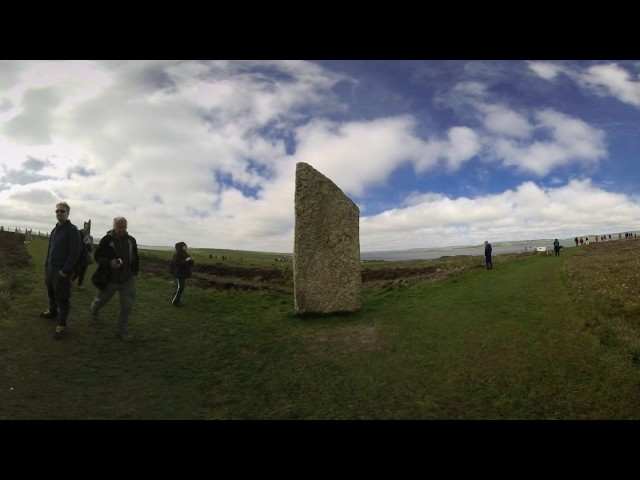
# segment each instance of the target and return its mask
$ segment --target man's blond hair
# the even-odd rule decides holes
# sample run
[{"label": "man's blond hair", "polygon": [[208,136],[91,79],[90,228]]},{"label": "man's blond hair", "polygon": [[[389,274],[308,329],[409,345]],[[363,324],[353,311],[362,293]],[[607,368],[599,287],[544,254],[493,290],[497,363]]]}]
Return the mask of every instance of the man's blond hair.
[{"label": "man's blond hair", "polygon": [[65,202],[60,202],[56,204],[56,210],[59,207],[63,207],[68,211],[66,212],[70,212],[70,206]]}]

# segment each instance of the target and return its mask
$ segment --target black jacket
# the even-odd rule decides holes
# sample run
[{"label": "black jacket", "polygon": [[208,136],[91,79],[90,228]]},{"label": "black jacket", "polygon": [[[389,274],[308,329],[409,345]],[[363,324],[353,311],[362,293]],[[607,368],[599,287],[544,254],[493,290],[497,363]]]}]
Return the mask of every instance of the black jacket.
[{"label": "black jacket", "polygon": [[173,273],[176,277],[183,278],[190,278],[192,275],[191,270],[195,260],[192,259],[188,261],[186,259],[190,256],[186,251],[181,250],[175,252],[172,261],[172,269]]},{"label": "black jacket", "polygon": [[[112,235],[112,231],[109,231],[101,240],[94,254],[94,260],[99,265],[94,276],[101,278],[109,277],[109,283],[123,283],[139,273],[139,258],[136,239],[128,234],[122,238],[117,238]],[[123,263],[119,269],[111,269],[111,260],[121,258]]]}]

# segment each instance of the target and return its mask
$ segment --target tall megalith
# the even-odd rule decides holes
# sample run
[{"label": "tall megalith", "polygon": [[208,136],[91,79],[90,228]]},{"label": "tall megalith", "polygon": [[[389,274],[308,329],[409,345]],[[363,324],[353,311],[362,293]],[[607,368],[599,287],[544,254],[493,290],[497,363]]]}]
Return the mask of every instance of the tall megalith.
[{"label": "tall megalith", "polygon": [[306,163],[300,162],[296,166],[295,203],[294,276],[294,300],[296,313],[323,313],[355,311],[361,307],[361,281],[359,227],[359,208],[332,181]]}]

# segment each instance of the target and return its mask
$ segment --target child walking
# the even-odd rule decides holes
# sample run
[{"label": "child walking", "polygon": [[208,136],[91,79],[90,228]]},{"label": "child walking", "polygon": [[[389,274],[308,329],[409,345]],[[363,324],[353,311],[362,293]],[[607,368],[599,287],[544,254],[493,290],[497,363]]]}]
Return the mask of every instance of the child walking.
[{"label": "child walking", "polygon": [[171,274],[176,275],[177,288],[172,300],[172,304],[177,307],[182,307],[181,297],[185,289],[186,283],[186,279],[191,277],[191,270],[195,260],[187,253],[187,246],[185,242],[179,242],[175,244],[175,250],[176,250],[171,263]]}]

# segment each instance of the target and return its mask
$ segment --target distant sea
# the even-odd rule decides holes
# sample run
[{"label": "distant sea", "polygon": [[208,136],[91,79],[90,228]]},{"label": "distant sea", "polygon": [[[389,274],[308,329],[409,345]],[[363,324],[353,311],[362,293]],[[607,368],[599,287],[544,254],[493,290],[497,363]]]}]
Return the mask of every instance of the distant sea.
[{"label": "distant sea", "polygon": [[[361,252],[361,260],[371,261],[376,260],[393,261],[427,259],[436,259],[445,256],[470,255],[484,255],[484,243],[476,246],[460,246],[429,248],[421,248],[404,250],[384,251],[375,251]],[[553,250],[553,243],[555,238],[551,239],[542,239],[522,241],[513,241],[491,242],[492,246],[492,251],[494,255],[518,253],[524,253],[530,251],[535,251],[539,247],[544,247]],[[559,239],[560,243],[563,248],[574,248],[576,247],[574,238]],[[613,233],[611,241],[618,241],[618,233],[614,237]],[[590,243],[595,241],[595,235],[589,237]],[[624,233],[621,238],[624,239]]]},{"label": "distant sea", "polygon": [[[394,261],[428,259],[437,259],[444,256],[473,255],[484,255],[484,244],[473,246],[456,246],[383,251],[361,251],[361,260],[368,261]],[[534,251],[539,247],[544,247],[553,250],[553,238],[551,239],[543,239],[519,241],[511,241],[491,242],[494,255],[518,253],[523,253]],[[574,238],[558,239],[563,248],[576,248]],[[157,246],[141,246],[140,248],[155,250],[173,250],[173,247]],[[625,240],[624,233],[611,234],[611,241]],[[595,235],[587,235],[591,242],[595,241]],[[275,255],[292,256],[292,253],[283,253]]]}]

